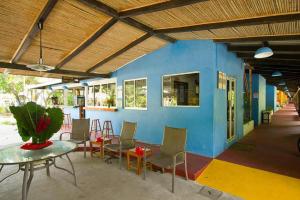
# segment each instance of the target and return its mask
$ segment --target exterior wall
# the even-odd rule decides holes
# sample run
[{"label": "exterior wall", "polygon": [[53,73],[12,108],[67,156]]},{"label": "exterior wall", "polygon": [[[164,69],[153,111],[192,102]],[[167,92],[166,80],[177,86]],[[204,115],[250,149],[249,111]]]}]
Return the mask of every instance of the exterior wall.
[{"label": "exterior wall", "polygon": [[255,126],[257,126],[261,124],[261,115],[262,111],[266,109],[266,81],[261,75],[257,74],[253,74],[253,78],[252,89],[253,93],[252,106],[252,113]]},{"label": "exterior wall", "polygon": [[[99,118],[102,124],[104,120],[111,120],[116,134],[120,132],[121,125],[123,120],[137,122],[138,126],[136,135],[136,139],[150,143],[161,143],[163,136],[163,130],[165,126],[182,127],[186,127],[188,132],[187,147],[187,151],[206,156],[212,157],[218,154],[228,147],[226,140],[226,128],[227,124],[226,113],[226,95],[225,91],[217,91],[217,71],[220,70],[237,79],[237,135],[242,134],[243,126],[242,85],[242,77],[243,69],[240,60],[232,53],[228,53],[225,45],[221,44],[217,44],[209,40],[203,41],[196,40],[194,41],[179,41],[142,57],[114,72],[112,76],[117,78],[117,87],[123,87],[123,80],[141,78],[147,77],[147,110],[135,110],[125,109],[118,104],[118,112],[110,112],[95,110],[86,110],[86,117],[93,119]],[[193,72],[200,72],[200,107],[162,107],[162,76],[170,74]],[[78,110],[74,112],[67,110],[78,116]]]},{"label": "exterior wall", "polygon": [[276,104],[277,100],[277,90],[276,86],[275,86],[268,84],[266,86],[266,108],[267,110],[271,109],[275,112],[277,108]]},{"label": "exterior wall", "polygon": [[[223,44],[217,44],[217,65],[215,74],[217,74],[217,71],[221,71],[226,73],[226,75],[236,79],[236,98],[235,96],[236,104],[236,108],[235,112],[236,120],[236,133],[234,139],[229,142],[227,139],[227,97],[226,90],[221,90],[217,89],[217,86],[214,86],[214,137],[214,156],[216,156],[224,151],[228,147],[243,136],[243,114],[244,110],[243,103],[243,76],[244,70],[243,63],[241,59],[237,58],[236,54],[227,51],[227,47]],[[214,79],[214,83],[218,82]],[[217,75],[213,78],[216,79]]]}]

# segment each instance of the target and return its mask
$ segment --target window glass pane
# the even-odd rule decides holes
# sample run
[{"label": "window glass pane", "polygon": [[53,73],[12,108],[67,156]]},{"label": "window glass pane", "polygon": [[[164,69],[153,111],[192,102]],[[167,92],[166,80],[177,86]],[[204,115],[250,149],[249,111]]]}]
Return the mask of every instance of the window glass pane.
[{"label": "window glass pane", "polygon": [[134,104],[134,81],[125,81],[125,107],[132,107],[136,106]]},{"label": "window glass pane", "polygon": [[68,90],[67,93],[67,106],[74,106],[74,100],[75,94],[74,96],[73,90]]},{"label": "window glass pane", "polygon": [[143,80],[136,80],[135,83],[135,107],[146,108],[147,106],[147,90],[146,79],[141,79]]},{"label": "window glass pane", "polygon": [[89,85],[88,90],[87,105],[90,106],[94,106],[94,87],[92,86],[90,86]]},{"label": "window glass pane", "polygon": [[55,90],[52,95],[51,100],[53,105],[63,105],[64,103],[64,99],[63,90]]},{"label": "window glass pane", "polygon": [[114,83],[109,83],[111,84],[107,84],[107,89],[108,101],[107,103],[114,107],[116,106],[116,84]]},{"label": "window glass pane", "polygon": [[101,100],[102,96],[101,87],[100,85],[96,85],[94,86],[95,100],[95,106],[102,106],[102,102]]},{"label": "window glass pane", "polygon": [[199,106],[199,73],[192,73],[190,74],[175,75],[169,76],[164,76],[163,79],[163,105],[166,106]]}]

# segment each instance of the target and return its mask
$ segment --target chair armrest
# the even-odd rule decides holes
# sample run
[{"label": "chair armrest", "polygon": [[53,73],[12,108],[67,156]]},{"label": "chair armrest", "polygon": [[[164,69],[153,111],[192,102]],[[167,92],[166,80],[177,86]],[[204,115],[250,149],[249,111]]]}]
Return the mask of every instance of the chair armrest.
[{"label": "chair armrest", "polygon": [[62,135],[67,133],[70,134],[72,133],[70,132],[62,132],[60,135],[59,139],[62,140]]},{"label": "chair armrest", "polygon": [[177,153],[173,155],[173,161],[177,162],[176,161],[178,156],[184,154],[182,155],[186,156],[186,152],[184,151],[180,151],[182,152],[177,152]]}]

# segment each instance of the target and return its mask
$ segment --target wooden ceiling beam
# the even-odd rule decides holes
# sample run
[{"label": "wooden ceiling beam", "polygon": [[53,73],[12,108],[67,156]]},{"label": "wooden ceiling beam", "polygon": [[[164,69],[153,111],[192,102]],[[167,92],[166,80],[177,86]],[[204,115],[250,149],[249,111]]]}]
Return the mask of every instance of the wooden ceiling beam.
[{"label": "wooden ceiling beam", "polygon": [[18,62],[21,57],[31,44],[34,38],[39,31],[38,24],[40,21],[44,22],[56,4],[58,0],[48,0],[48,1],[40,13],[36,18],[30,28],[26,35],[25,35],[10,61],[11,63],[15,63]]},{"label": "wooden ceiling beam", "polygon": [[88,68],[87,72],[91,72],[94,71],[99,68],[106,63],[120,55],[128,50],[142,42],[147,39],[151,37],[151,34],[145,34],[145,35],[134,41],[129,44],[123,48],[106,58],[95,65],[89,69]]},{"label": "wooden ceiling beam", "polygon": [[150,36],[155,36],[168,42],[174,43],[175,42],[177,40],[167,35],[161,34],[156,34],[152,28],[141,23],[133,19],[128,17],[124,18],[121,18],[118,12],[114,9],[99,1],[95,0],[79,0],[86,5],[96,9],[118,20],[136,28],[146,32],[147,33],[152,35]]},{"label": "wooden ceiling beam", "polygon": [[253,18],[237,19],[228,21],[216,22],[206,23],[195,25],[180,27],[161,29],[156,30],[157,33],[176,33],[180,32],[199,31],[213,29],[228,28],[240,26],[246,26],[257,25],[273,23],[277,23],[291,21],[299,20],[300,18],[300,13],[290,13],[286,14],[283,14],[268,16],[257,17]]},{"label": "wooden ceiling beam", "polygon": [[165,10],[188,5],[205,1],[209,1],[207,0],[169,0],[171,1],[162,2],[145,6],[128,10],[124,11],[121,11],[119,14],[121,18],[131,17],[143,14]]},{"label": "wooden ceiling beam", "polygon": [[245,62],[250,64],[251,65],[270,65],[274,66],[291,67],[300,67],[300,61],[298,60],[279,60],[263,59],[256,59],[252,58],[250,59],[246,59],[244,60]]},{"label": "wooden ceiling beam", "polygon": [[[262,45],[229,45],[231,44],[227,45],[227,49],[230,51],[235,52],[254,52],[258,49],[262,47]],[[287,52],[300,53],[300,45],[269,45],[270,48],[275,52]]]},{"label": "wooden ceiling beam", "polygon": [[214,39],[213,41],[218,43],[222,43],[239,42],[247,42],[262,41],[260,42],[267,41],[272,41],[289,40],[300,40],[300,34],[295,34],[293,35],[285,35],[261,36],[250,37],[236,38],[218,39]]},{"label": "wooden ceiling beam", "polygon": [[103,34],[117,22],[118,21],[114,18],[111,18],[107,23],[102,26],[94,33],[82,43],[76,48],[63,58],[56,66],[57,69],[61,68],[64,65],[77,55],[82,51],[88,47],[91,44],[98,38]]},{"label": "wooden ceiling beam", "polygon": [[[268,60],[272,60],[276,59],[283,60],[299,60],[300,62],[300,56],[296,54],[297,55],[293,54],[274,54],[274,55],[266,59]],[[254,58],[254,53],[237,53],[237,56],[241,58],[248,59]]]},{"label": "wooden ceiling beam", "polygon": [[[44,72],[43,73],[53,74],[70,75],[74,76],[75,77],[96,77],[109,78],[110,76],[110,74],[100,74],[84,72],[75,71],[67,70],[55,69],[50,71]],[[0,68],[4,68],[11,69],[27,71],[32,71],[37,72],[37,71],[27,68],[26,65],[12,63],[0,62]]]}]

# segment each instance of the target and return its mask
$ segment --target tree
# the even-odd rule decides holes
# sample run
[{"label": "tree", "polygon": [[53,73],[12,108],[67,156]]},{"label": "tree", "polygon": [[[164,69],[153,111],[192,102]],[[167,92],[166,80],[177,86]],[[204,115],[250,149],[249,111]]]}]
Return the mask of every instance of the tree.
[{"label": "tree", "polygon": [[22,102],[22,98],[20,95],[20,93],[24,91],[25,84],[26,85],[33,84],[37,84],[38,82],[36,78],[34,77],[29,77],[16,75],[4,74],[0,74],[0,91],[2,91],[4,93],[12,94],[15,98],[18,104],[20,105]]}]

